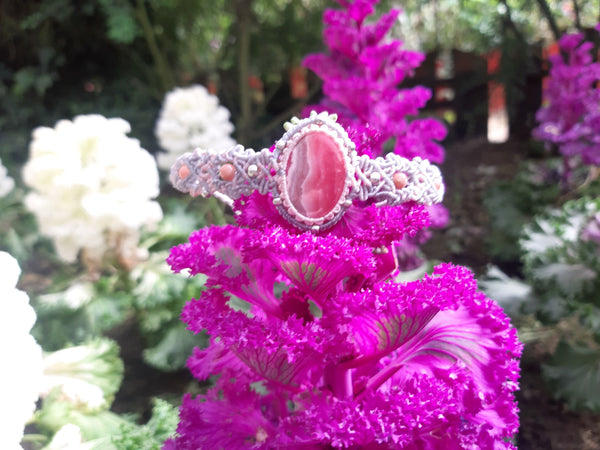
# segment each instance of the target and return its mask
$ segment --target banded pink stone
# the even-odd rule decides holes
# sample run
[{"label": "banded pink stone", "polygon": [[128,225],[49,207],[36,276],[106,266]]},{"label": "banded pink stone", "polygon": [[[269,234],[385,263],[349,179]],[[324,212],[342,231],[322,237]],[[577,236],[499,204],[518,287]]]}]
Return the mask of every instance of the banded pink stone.
[{"label": "banded pink stone", "polygon": [[290,153],[288,157],[285,171],[286,177],[286,196],[297,212],[306,217],[313,219],[323,218],[333,211],[343,195],[346,181],[346,170],[345,155],[342,147],[329,134],[319,131],[313,131],[300,138],[294,146],[287,149]]}]

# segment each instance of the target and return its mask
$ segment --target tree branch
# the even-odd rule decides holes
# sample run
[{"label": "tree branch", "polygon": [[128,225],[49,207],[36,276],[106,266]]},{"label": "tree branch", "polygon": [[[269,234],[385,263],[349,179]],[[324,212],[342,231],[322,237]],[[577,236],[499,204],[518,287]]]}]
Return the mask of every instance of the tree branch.
[{"label": "tree branch", "polygon": [[143,32],[154,62],[161,84],[161,88],[163,92],[167,92],[169,90],[175,85],[171,70],[165,60],[156,40],[154,32],[145,5],[144,0],[137,0],[136,4],[135,15],[142,28]]},{"label": "tree branch", "polygon": [[240,0],[236,2],[235,13],[237,19],[238,53],[238,86],[240,97],[240,117],[237,126],[238,131],[237,136],[238,142],[246,142],[252,117],[251,104],[251,94],[249,84],[250,34],[252,6],[253,1]]},{"label": "tree branch", "polygon": [[517,27],[512,19],[512,12],[507,0],[500,0],[500,3],[505,6],[506,10],[505,18],[504,22],[513,32],[517,38],[523,45],[527,47],[527,41],[525,37],[521,31]]},{"label": "tree branch", "polygon": [[575,22],[576,28],[580,31],[582,31],[582,27],[580,17],[580,9],[578,4],[576,0],[572,0],[575,16]]},{"label": "tree branch", "polygon": [[557,42],[561,38],[561,34],[556,21],[546,0],[536,0],[541,11],[544,16],[548,22],[552,31],[554,37]]}]

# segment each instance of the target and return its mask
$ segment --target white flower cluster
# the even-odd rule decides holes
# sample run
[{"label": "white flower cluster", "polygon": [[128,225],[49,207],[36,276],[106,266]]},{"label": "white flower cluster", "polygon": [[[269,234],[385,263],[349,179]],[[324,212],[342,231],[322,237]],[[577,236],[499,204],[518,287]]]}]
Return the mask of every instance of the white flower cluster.
[{"label": "white flower cluster", "polygon": [[126,136],[130,131],[129,123],[119,118],[108,119],[100,115],[84,115],[75,117],[73,121],[60,120],[54,128],[42,127],[35,129],[30,147],[30,158],[23,170],[24,182],[35,190],[26,196],[25,204],[37,217],[42,233],[53,239],[59,256],[67,262],[73,262],[81,250],[84,261],[99,262],[107,250],[114,250],[121,261],[135,260],[140,226],[153,226],[163,217],[159,203],[150,200],[159,194],[159,183],[158,172],[154,158],[141,147],[138,140]]},{"label": "white flower cluster", "polygon": [[168,152],[157,154],[158,165],[162,169],[169,170],[179,156],[198,147],[204,149],[227,149],[235,145],[235,141],[229,136],[235,128],[230,121],[230,113],[228,109],[220,105],[217,97],[209,93],[206,88],[200,85],[196,85],[184,88],[177,88],[166,94],[155,130],[160,146]]},{"label": "white flower cluster", "polygon": [[15,289],[21,271],[16,260],[8,253],[0,252],[0,355],[2,355],[2,369],[0,377],[0,449],[19,449],[26,422],[30,419],[35,410],[42,379],[42,350],[30,333],[36,319],[36,315],[25,292]]},{"label": "white flower cluster", "polygon": [[75,424],[70,423],[65,425],[56,432],[51,441],[44,450],[90,450],[94,448],[94,443],[84,443],[83,441],[81,429]]},{"label": "white flower cluster", "polygon": [[95,293],[94,287],[92,283],[88,281],[75,281],[65,290],[61,292],[51,293],[38,296],[38,301],[40,305],[47,305],[51,306],[58,305],[65,306],[72,309],[77,309],[91,302],[94,297]]},{"label": "white flower cluster", "polygon": [[120,349],[113,341],[106,339],[99,339],[86,344],[62,349],[45,355],[43,359],[43,366],[44,374],[40,388],[40,397],[45,398],[56,389],[60,390],[60,398],[85,411],[90,411],[109,407],[116,391],[120,386],[123,374],[123,364],[118,355]]},{"label": "white flower cluster", "polygon": [[14,180],[9,176],[8,176],[6,167],[4,167],[0,158],[0,198],[6,196],[14,187]]}]

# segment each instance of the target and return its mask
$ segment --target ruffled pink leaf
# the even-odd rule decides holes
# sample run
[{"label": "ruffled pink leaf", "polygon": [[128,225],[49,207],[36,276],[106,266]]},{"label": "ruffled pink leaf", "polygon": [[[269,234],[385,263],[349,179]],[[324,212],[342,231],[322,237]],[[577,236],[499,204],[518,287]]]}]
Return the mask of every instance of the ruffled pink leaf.
[{"label": "ruffled pink leaf", "polygon": [[256,448],[264,448],[265,443],[275,435],[275,431],[272,425],[261,413],[261,404],[258,394],[250,391],[240,391],[235,398],[220,400],[199,396],[194,399],[187,393],[184,398],[180,410],[180,419],[177,429],[177,434],[170,445],[178,450],[219,449],[241,450]]},{"label": "ruffled pink leaf", "polygon": [[194,377],[201,381],[207,379],[212,376],[228,371],[241,371],[246,369],[243,362],[228,348],[213,339],[208,347],[204,349],[194,348],[193,353],[187,361],[187,366]]},{"label": "ruffled pink leaf", "polygon": [[272,269],[272,265],[268,261],[259,259],[243,261],[243,248],[246,242],[254,235],[259,234],[259,231],[227,225],[222,227],[213,226],[192,233],[189,242],[173,248],[167,261],[176,273],[188,268],[192,275],[202,273],[208,276],[207,284],[220,286],[259,309],[253,312],[280,315],[279,304],[273,293],[273,288],[277,274]]},{"label": "ruffled pink leaf", "polygon": [[337,300],[351,318],[350,327],[358,357],[342,364],[345,368],[356,367],[381,359],[412,340],[418,334],[434,319],[440,310],[456,308],[458,301],[457,295],[463,293],[462,289],[457,293],[448,290],[448,283],[463,272],[457,269],[426,277],[421,280],[401,285],[393,283],[382,283],[369,290],[364,290],[358,293],[342,296]]},{"label": "ruffled pink leaf", "polygon": [[[260,319],[232,309],[228,304],[229,298],[219,289],[205,290],[199,299],[188,302],[183,309],[182,318],[188,325],[188,329],[196,332],[205,329],[213,340],[219,337],[219,345],[228,348],[238,359],[232,359],[231,355],[219,352],[218,347],[197,354],[202,358],[214,358],[208,362],[216,367],[222,362],[230,361],[237,365],[240,359],[245,365],[260,377],[291,388],[298,386],[302,378],[308,370],[315,370],[325,365],[330,357],[336,358],[335,354],[328,355],[334,348],[339,352],[349,353],[349,346],[344,335],[332,334],[317,322],[305,323],[304,320],[293,315],[284,320],[271,316]],[[203,376],[211,369],[201,370],[196,368],[199,374]]]},{"label": "ruffled pink leaf", "polygon": [[322,305],[329,296],[335,293],[339,283],[347,277],[358,275],[367,278],[371,276],[375,268],[375,263],[372,257],[372,251],[369,247],[358,246],[349,240],[332,236],[317,236],[308,232],[297,235],[290,235],[282,229],[273,229],[265,230],[261,235],[251,238],[244,258],[250,261],[256,258],[263,258],[268,260],[300,290]]},{"label": "ruffled pink leaf", "polygon": [[310,352],[302,358],[297,358],[293,363],[288,360],[289,354],[282,348],[272,352],[260,347],[245,347],[236,354],[242,361],[256,373],[265,379],[285,386],[287,388],[295,388],[299,386],[307,371],[317,365],[317,358],[320,356],[315,352]]}]

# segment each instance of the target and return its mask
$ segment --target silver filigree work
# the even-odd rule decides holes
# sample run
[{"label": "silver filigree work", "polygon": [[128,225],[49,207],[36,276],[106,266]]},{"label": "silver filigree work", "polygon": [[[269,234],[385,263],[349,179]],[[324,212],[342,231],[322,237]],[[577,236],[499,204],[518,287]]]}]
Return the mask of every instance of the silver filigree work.
[{"label": "silver filigree work", "polygon": [[[197,149],[180,157],[171,169],[171,181],[175,188],[190,195],[207,197],[212,195],[232,205],[233,200],[256,191],[264,195],[271,193],[276,207],[284,218],[299,228],[316,232],[330,227],[337,223],[354,200],[373,201],[379,206],[388,205],[392,206],[411,201],[428,205],[442,202],[445,187],[439,169],[419,157],[409,160],[393,153],[373,159],[365,155],[358,156],[353,143],[344,129],[336,122],[337,116],[324,113],[317,114],[313,112],[309,118],[303,119],[294,118],[284,125],[286,132],[276,144],[273,151],[265,148],[258,152],[237,145],[227,150],[218,151]],[[311,133],[322,133],[333,140],[341,153],[339,157],[344,162],[345,178],[344,186],[334,207],[320,217],[310,217],[301,213],[289,199],[286,172],[288,160],[302,138]]]}]

